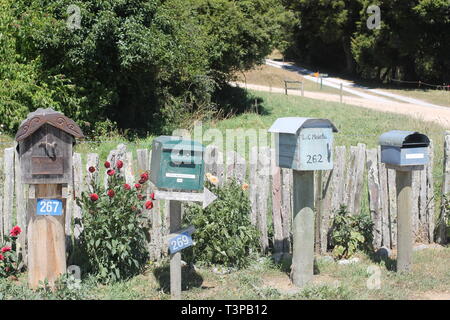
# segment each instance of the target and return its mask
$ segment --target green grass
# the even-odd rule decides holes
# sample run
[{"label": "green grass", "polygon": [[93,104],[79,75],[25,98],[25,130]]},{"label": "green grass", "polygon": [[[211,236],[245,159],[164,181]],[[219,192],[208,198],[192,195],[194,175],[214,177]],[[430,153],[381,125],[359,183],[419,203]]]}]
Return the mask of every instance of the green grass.
[{"label": "green grass", "polygon": [[[212,299],[241,300],[245,299],[252,300],[284,299],[289,300],[316,299],[352,300],[356,299],[371,300],[450,298],[450,270],[447,265],[450,258],[450,247],[445,248],[430,249],[414,252],[412,273],[404,274],[398,273],[387,267],[385,261],[375,262],[367,254],[359,253],[360,262],[349,265],[340,265],[336,262],[317,259],[314,279],[311,284],[300,290],[290,283],[288,272],[289,261],[287,260],[282,264],[276,264],[268,257],[256,259],[249,268],[221,275],[212,272],[212,268],[202,267],[195,270],[184,267],[183,272],[183,288],[182,297],[186,300],[205,300]],[[66,298],[132,300],[165,300],[170,298],[169,287],[169,271],[168,262],[164,261],[161,265],[149,265],[145,273],[126,281],[108,285],[98,285],[90,278],[84,280],[81,289],[75,294],[68,289],[58,294],[34,292],[26,288],[26,274],[22,275],[18,281],[0,279],[0,288],[4,299],[57,299]],[[377,266],[380,271],[381,289],[368,289],[367,284],[369,277],[368,266]]]},{"label": "green grass", "polygon": [[386,88],[382,87],[381,90],[396,94],[397,94],[425,101],[434,104],[450,107],[450,91],[439,90],[427,89],[406,89]]}]

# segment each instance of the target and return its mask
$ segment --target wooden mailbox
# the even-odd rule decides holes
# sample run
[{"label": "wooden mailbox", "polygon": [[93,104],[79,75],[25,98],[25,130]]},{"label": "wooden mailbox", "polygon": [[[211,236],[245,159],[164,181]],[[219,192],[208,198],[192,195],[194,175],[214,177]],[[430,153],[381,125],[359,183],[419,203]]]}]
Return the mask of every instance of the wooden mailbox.
[{"label": "wooden mailbox", "polygon": [[16,136],[21,172],[22,183],[29,185],[29,197],[27,219],[29,221],[27,233],[28,253],[28,282],[30,287],[37,288],[40,281],[47,280],[52,287],[55,280],[66,271],[65,236],[65,209],[67,194],[67,185],[72,183],[72,165],[73,147],[76,138],[83,138],[83,133],[76,123],[62,114],[51,109],[39,109],[29,115],[21,124]]}]

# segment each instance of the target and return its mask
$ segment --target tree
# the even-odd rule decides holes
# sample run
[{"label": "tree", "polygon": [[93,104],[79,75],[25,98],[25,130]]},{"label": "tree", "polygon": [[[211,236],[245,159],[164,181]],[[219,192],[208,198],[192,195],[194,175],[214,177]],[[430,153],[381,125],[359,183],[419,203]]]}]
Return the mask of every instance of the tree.
[{"label": "tree", "polygon": [[[234,1],[228,0],[137,0],[106,1],[94,0],[79,1],[65,0],[17,0],[10,15],[14,19],[21,20],[20,33],[14,35],[13,40],[21,43],[14,49],[30,61],[36,58],[36,79],[32,81],[50,89],[56,109],[65,109],[70,117],[93,127],[96,122],[108,119],[118,123],[119,127],[139,129],[144,133],[150,130],[157,132],[169,132],[179,119],[187,116],[198,107],[213,107],[211,98],[218,85],[229,79],[232,72],[251,68],[262,60],[273,48],[281,32],[280,22],[283,18],[284,10],[279,0]],[[67,10],[76,6],[79,10],[80,26],[75,28],[68,22],[74,13]],[[34,103],[22,107],[33,110]],[[70,107],[62,107],[69,100]],[[56,85],[52,79],[59,79]]]}]

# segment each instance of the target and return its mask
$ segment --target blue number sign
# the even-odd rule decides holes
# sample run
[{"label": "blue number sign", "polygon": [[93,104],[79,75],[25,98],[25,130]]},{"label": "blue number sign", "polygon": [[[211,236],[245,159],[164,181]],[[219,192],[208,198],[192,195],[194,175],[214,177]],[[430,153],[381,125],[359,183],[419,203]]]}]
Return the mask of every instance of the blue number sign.
[{"label": "blue number sign", "polygon": [[189,247],[193,245],[192,237],[190,236],[188,232],[187,232],[179,234],[175,237],[170,239],[169,244],[169,249],[171,254],[173,254],[184,249]]},{"label": "blue number sign", "polygon": [[62,209],[63,205],[62,200],[54,199],[38,199],[37,204],[37,215],[61,216],[63,214],[63,210]]}]

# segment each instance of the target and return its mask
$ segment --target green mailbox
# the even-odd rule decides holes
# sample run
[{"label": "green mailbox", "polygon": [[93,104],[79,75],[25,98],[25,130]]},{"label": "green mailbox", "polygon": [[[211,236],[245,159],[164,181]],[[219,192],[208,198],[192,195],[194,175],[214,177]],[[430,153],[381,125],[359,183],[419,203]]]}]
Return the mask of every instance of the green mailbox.
[{"label": "green mailbox", "polygon": [[181,137],[169,136],[160,136],[153,140],[151,164],[150,180],[158,189],[183,190],[198,191],[204,189],[204,146],[197,142],[190,140],[186,140]]}]

